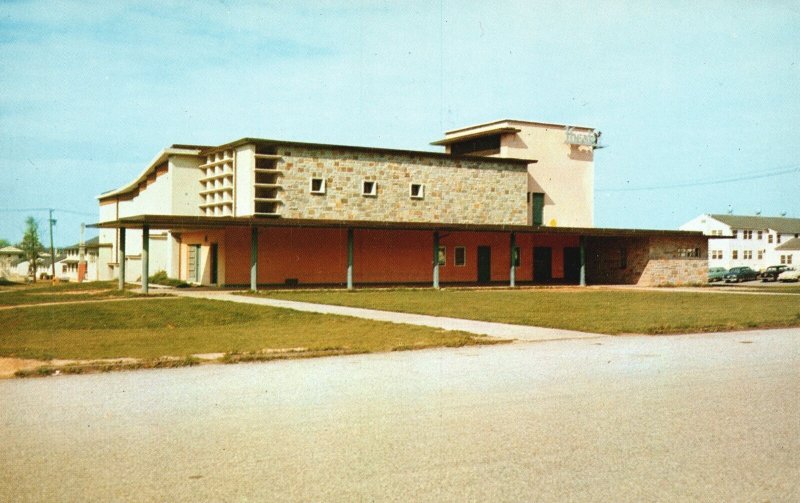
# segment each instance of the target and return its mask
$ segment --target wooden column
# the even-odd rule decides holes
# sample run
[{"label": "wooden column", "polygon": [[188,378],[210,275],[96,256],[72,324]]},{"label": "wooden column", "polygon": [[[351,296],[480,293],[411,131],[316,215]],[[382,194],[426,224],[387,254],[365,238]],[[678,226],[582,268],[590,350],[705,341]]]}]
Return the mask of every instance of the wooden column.
[{"label": "wooden column", "polygon": [[433,288],[438,289],[440,288],[439,275],[440,275],[439,266],[439,247],[440,239],[439,232],[435,231],[433,235]]},{"label": "wooden column", "polygon": [[126,258],[125,254],[126,240],[126,229],[120,226],[119,231],[118,256],[118,290],[124,290],[125,286],[125,266]]},{"label": "wooden column", "polygon": [[258,251],[258,228],[254,226],[251,229],[251,256],[250,279],[250,287],[251,291],[257,291],[257,273]]},{"label": "wooden column", "polygon": [[143,225],[142,230],[142,248],[141,263],[142,285],[142,292],[147,295],[149,288],[149,225]]},{"label": "wooden column", "polygon": [[586,286],[586,261],[585,238],[580,236],[580,280],[579,282],[580,286]]},{"label": "wooden column", "polygon": [[353,287],[353,276],[354,254],[354,230],[351,228],[347,230],[347,289],[352,291]]},{"label": "wooden column", "polygon": [[510,287],[515,288],[515,271],[516,267],[515,262],[515,252],[516,244],[515,233],[512,232],[510,235]]}]

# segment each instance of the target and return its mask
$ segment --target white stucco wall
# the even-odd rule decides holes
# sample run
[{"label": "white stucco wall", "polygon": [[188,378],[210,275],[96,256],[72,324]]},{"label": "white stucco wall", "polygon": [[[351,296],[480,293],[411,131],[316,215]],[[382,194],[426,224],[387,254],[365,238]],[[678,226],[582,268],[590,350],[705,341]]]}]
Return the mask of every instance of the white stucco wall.
[{"label": "white stucco wall", "polygon": [[171,200],[171,207],[167,214],[180,215],[201,215],[199,205],[201,201],[199,196],[201,171],[198,167],[201,163],[199,156],[180,156],[174,155],[169,158],[169,176]]}]

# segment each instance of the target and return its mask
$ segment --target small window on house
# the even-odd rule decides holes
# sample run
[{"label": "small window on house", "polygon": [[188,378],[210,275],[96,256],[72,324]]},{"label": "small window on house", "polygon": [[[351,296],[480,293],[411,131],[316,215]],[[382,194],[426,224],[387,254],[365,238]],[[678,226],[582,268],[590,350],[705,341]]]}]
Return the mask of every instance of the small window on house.
[{"label": "small window on house", "polygon": [[439,246],[438,253],[438,265],[443,266],[447,265],[446,264],[446,247],[444,246]]},{"label": "small window on house", "polygon": [[326,194],[326,183],[325,179],[321,178],[310,178],[310,193],[315,194]]},{"label": "small window on house", "polygon": [[764,252],[766,250],[758,250],[757,256],[758,260],[763,260]]},{"label": "small window on house", "polygon": [[736,260],[737,258],[738,260],[738,250],[732,250],[732,259]]},{"label": "small window on house", "polygon": [[744,254],[743,258],[747,260],[751,260],[752,258],[752,251],[750,250],[745,250],[743,256]]},{"label": "small window on house", "polygon": [[762,240],[763,238],[763,231],[759,231],[761,230],[757,231],[757,238],[758,240]]},{"label": "small window on house", "polygon": [[520,249],[519,247],[515,247],[514,246],[512,258],[513,256],[513,266],[515,267],[519,267],[520,265]]},{"label": "small window on house", "polygon": [[370,181],[364,180],[362,183],[362,196],[369,196],[373,197],[377,196],[377,181]]},{"label": "small window on house", "polygon": [[466,248],[462,246],[458,246],[460,247],[455,247],[454,252],[454,266],[464,266],[466,263]]},{"label": "small window on house", "polygon": [[768,243],[773,243],[773,236],[772,234],[768,234]]},{"label": "small window on house", "polygon": [[779,244],[781,243],[781,236],[780,234],[776,234],[776,243]]},{"label": "small window on house", "polygon": [[410,183],[410,198],[415,199],[424,199],[424,191],[425,185],[416,183]]}]

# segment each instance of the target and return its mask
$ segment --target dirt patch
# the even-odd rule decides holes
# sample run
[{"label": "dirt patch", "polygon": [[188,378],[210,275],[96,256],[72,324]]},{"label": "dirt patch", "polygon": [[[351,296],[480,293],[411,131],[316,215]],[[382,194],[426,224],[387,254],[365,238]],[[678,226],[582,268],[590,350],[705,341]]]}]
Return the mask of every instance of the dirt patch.
[{"label": "dirt patch", "polygon": [[8,358],[0,357],[0,378],[7,378],[14,377],[15,372],[22,370],[32,370],[50,362],[48,362],[37,360],[13,358]]}]

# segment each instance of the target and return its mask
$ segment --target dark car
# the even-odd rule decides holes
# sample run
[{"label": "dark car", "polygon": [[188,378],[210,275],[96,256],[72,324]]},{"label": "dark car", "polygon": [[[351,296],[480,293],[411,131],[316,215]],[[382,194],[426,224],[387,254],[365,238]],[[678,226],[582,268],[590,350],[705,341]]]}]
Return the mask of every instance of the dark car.
[{"label": "dark car", "polygon": [[789,266],[785,265],[776,265],[767,267],[761,274],[761,278],[762,282],[773,281],[777,281],[778,276],[784,271],[790,268]]},{"label": "dark car", "polygon": [[758,276],[758,272],[746,266],[740,267],[732,267],[724,277],[725,283],[733,282],[737,282],[755,280]]},{"label": "dark car", "polygon": [[713,267],[708,269],[708,273],[707,277],[709,283],[717,281],[723,281],[725,275],[728,271],[723,267]]}]

